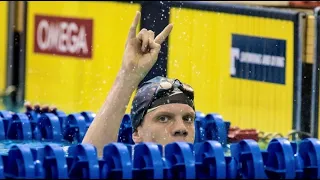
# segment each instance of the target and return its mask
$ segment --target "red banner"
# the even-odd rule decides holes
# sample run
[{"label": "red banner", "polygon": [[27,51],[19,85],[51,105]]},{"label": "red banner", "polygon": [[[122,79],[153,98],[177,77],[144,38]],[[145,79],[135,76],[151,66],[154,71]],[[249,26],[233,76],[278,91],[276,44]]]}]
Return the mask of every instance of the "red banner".
[{"label": "red banner", "polygon": [[289,6],[299,8],[314,8],[318,6],[320,6],[320,1],[289,1]]},{"label": "red banner", "polygon": [[87,19],[71,18],[63,17],[51,16],[35,15],[35,31],[34,35],[35,39],[34,46],[34,52],[38,53],[53,54],[67,56],[72,56],[82,58],[91,58],[92,56],[93,24],[93,19]]}]

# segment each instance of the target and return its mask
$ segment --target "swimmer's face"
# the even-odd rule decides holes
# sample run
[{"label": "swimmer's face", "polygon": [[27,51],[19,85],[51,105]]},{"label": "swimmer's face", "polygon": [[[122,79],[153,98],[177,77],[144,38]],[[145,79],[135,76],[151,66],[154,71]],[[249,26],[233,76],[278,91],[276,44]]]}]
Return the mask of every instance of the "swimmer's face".
[{"label": "swimmer's face", "polygon": [[159,144],[165,145],[172,142],[182,141],[192,143],[194,142],[195,130],[194,124],[195,114],[194,110],[189,106],[185,104],[165,104],[167,105],[162,105],[150,112],[145,115],[143,122],[137,129],[137,131],[133,133],[133,139],[135,143],[146,142],[153,142]]}]

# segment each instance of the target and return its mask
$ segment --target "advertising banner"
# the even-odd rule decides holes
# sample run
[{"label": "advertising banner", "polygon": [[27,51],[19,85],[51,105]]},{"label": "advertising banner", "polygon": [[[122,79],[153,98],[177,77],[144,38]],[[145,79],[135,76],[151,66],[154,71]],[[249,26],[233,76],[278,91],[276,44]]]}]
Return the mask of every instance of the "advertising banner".
[{"label": "advertising banner", "polygon": [[33,103],[50,104],[54,105],[67,112],[78,112],[86,110],[94,111],[98,111],[105,99],[114,81],[121,64],[125,42],[131,24],[136,11],[140,10],[140,4],[121,2],[82,2],[78,1],[62,2],[36,2],[28,1],[27,28],[26,73],[26,100]]},{"label": "advertising banner", "polygon": [[217,12],[208,8],[202,10],[191,6],[187,8],[173,7],[170,12],[170,20],[175,26],[169,40],[168,76],[172,78],[178,78],[195,88],[195,97],[196,109],[205,113],[218,113],[234,125],[243,128],[255,128],[265,131],[287,133],[292,129],[294,109],[293,99],[294,95],[294,41],[294,22],[290,20],[253,16],[246,14],[239,9],[239,15],[231,11]]}]

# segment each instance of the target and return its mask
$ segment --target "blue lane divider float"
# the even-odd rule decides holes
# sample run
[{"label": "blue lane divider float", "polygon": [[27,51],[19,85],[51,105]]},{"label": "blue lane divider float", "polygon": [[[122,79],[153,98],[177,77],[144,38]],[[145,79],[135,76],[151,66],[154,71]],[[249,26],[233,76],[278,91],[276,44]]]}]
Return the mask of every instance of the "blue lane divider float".
[{"label": "blue lane divider float", "polygon": [[68,152],[68,156],[72,158],[72,162],[68,165],[70,165],[69,172],[69,177],[72,179],[99,179],[100,177],[100,172],[99,163],[97,157],[97,152],[95,147],[90,144],[77,144],[79,145],[74,145],[69,147]]},{"label": "blue lane divider float", "polygon": [[227,171],[226,178],[227,179],[237,179],[238,175],[238,163],[234,157],[230,156],[225,156],[226,168],[226,173]]},{"label": "blue lane divider float", "polygon": [[0,179],[5,179],[5,168],[4,170],[5,166],[5,160],[3,159],[6,159],[2,157],[1,159],[0,157]]},{"label": "blue lane divider float", "polygon": [[95,113],[94,113],[90,111],[84,111],[80,113],[85,119],[87,130],[94,119],[95,117]]},{"label": "blue lane divider float", "polygon": [[41,133],[38,127],[38,120],[40,116],[40,113],[34,110],[27,110],[25,113],[29,119],[31,127],[32,134],[32,138],[36,140],[41,140],[42,138]]},{"label": "blue lane divider float", "polygon": [[29,119],[31,122],[36,124],[38,119],[40,115],[40,113],[38,111],[34,110],[28,110],[24,113],[29,117]]},{"label": "blue lane divider float", "polygon": [[27,115],[23,113],[15,113],[17,114],[13,114],[11,121],[9,123],[8,127],[8,131],[7,136],[8,134],[8,139],[23,140],[32,140],[32,132],[31,125],[29,119]]},{"label": "blue lane divider float", "polygon": [[215,179],[226,179],[226,161],[224,157],[224,152],[222,147],[220,143],[216,141],[205,141],[207,142],[197,143],[194,145],[195,157],[196,165],[197,179],[202,179],[206,178]]},{"label": "blue lane divider float", "polygon": [[307,138],[309,139],[304,139],[299,145],[299,149],[298,153],[301,158],[302,158],[304,169],[304,177],[302,178],[319,179],[320,179],[320,142],[318,139],[312,138]]},{"label": "blue lane divider float", "polygon": [[[40,111],[40,107],[37,107],[33,110],[28,110],[24,113],[29,117],[30,124],[31,123],[33,139],[38,140],[42,140],[42,139],[55,141],[56,142],[62,141],[63,139],[63,134],[65,127],[64,125],[68,123],[67,120],[67,114],[62,111],[56,109],[54,110],[50,113],[46,110],[42,112]],[[89,126],[92,121],[94,114],[93,113],[88,111],[83,111],[85,112],[81,112],[81,115],[85,117],[85,121],[87,122],[87,126]],[[71,128],[71,129],[66,130],[70,132],[70,131],[75,130]],[[72,137],[76,135],[76,132],[73,133],[75,134],[71,134]],[[41,122],[38,121],[41,119]],[[72,139],[71,137],[68,139]],[[50,115],[47,114],[49,113]]]},{"label": "blue lane divider float", "polygon": [[44,148],[42,147],[40,148],[31,148],[30,147],[31,151],[33,157],[35,169],[35,177],[39,178],[40,179],[45,179],[46,177],[46,172],[44,168],[43,169],[44,152]]},{"label": "blue lane divider float", "polygon": [[132,145],[128,145],[121,143],[112,143],[105,146],[102,159],[98,159],[96,148],[89,144],[79,144],[69,147],[67,157],[61,146],[54,144],[45,145],[41,148],[31,148],[27,145],[13,145],[10,149],[8,155],[3,155],[0,159],[0,178],[4,178],[15,179],[20,178],[27,179],[31,178],[40,179],[83,179],[102,179],[106,178],[147,179],[202,179],[206,178],[213,179],[233,179],[237,178],[244,179],[268,179],[281,178],[285,179],[318,178],[320,170],[320,142],[318,139],[310,138],[304,140],[298,145],[294,142],[289,142],[287,139],[279,138],[272,140],[269,144],[267,151],[260,151],[256,142],[252,140],[243,140],[237,143],[231,145],[231,156],[225,156],[222,145],[216,141],[210,140],[192,145],[185,142],[177,142],[171,143],[165,146],[164,157],[162,151],[163,149],[161,145],[150,143],[141,143],[134,146],[134,151],[132,151]]},{"label": "blue lane divider float", "polygon": [[295,178],[298,179],[302,179],[304,175],[304,169],[303,160],[300,155],[299,155],[297,151],[298,151],[298,147],[297,142],[291,142],[287,141],[291,144],[291,147],[293,151],[295,163]]},{"label": "blue lane divider float", "polygon": [[52,179],[64,179],[68,178],[66,161],[64,152],[60,146],[53,144],[43,146],[42,148],[31,148],[26,145],[15,145],[10,148],[8,155],[3,155],[3,159],[6,159],[5,174],[6,178],[17,178],[30,179],[28,178],[45,179],[49,178]]},{"label": "blue lane divider float", "polygon": [[75,142],[73,141],[80,142],[81,142],[85,134],[87,129],[86,124],[85,118],[79,113],[74,113],[68,115],[65,122],[64,121],[64,126],[63,135],[64,139],[70,142]]},{"label": "blue lane divider float", "polygon": [[10,149],[6,159],[4,171],[5,171],[5,176],[6,178],[15,179],[32,179],[36,178],[35,175],[36,170],[35,168],[33,156],[29,147],[24,145],[13,145]]},{"label": "blue lane divider float", "polygon": [[12,114],[8,111],[0,111],[0,117],[2,117],[2,119],[4,127],[5,136],[7,139],[7,134],[9,123],[10,122],[12,118]]},{"label": "blue lane divider float", "polygon": [[196,119],[201,119],[205,117],[205,114],[203,112],[197,111],[196,112]]},{"label": "blue lane divider float", "polygon": [[202,142],[202,140],[201,135],[204,134],[200,132],[203,130],[201,126],[201,122],[200,119],[195,119],[195,123],[194,121],[195,127],[195,136],[194,143]]},{"label": "blue lane divider float", "polygon": [[215,140],[221,143],[224,148],[227,144],[227,134],[226,125],[222,118],[219,114],[207,114],[205,118],[204,133],[205,131],[205,139],[203,140]]},{"label": "blue lane divider float", "polygon": [[41,133],[41,137],[47,140],[50,140],[54,142],[61,142],[63,138],[59,120],[57,116],[52,113],[44,113],[40,115],[38,122],[38,127]]},{"label": "blue lane divider float", "polygon": [[46,175],[45,173],[46,178],[59,179],[63,179],[68,178],[68,170],[67,163],[65,155],[65,153],[61,147],[55,144],[44,145],[44,154],[42,158],[43,166],[44,170],[45,168]]},{"label": "blue lane divider float", "polygon": [[[0,159],[0,178],[53,178],[57,179],[76,178],[86,178],[90,179],[105,178],[163,179],[188,178],[200,179],[207,178],[218,179],[253,178],[266,179],[281,178],[285,179],[320,178],[320,140],[313,138],[304,139],[298,144],[283,138],[272,139],[266,151],[261,151],[257,143],[252,140],[245,140],[231,145],[231,156],[225,156],[223,152],[227,133],[227,125],[218,114],[209,114],[200,118],[199,125],[203,130],[194,145],[182,142],[177,142],[166,145],[163,158],[163,149],[161,145],[149,143],[136,144],[132,155],[132,145],[128,137],[132,134],[130,116],[124,117],[122,124],[122,132],[127,139],[123,138],[121,143],[112,143],[105,146],[102,159],[97,158],[97,152],[94,146],[86,144],[77,144],[68,149],[68,158],[60,146],[51,144],[41,148],[30,148],[26,145],[15,145],[10,148],[8,155],[3,155]],[[86,111],[68,115],[62,113],[60,120],[56,113],[43,113],[31,116],[26,113],[13,113],[6,111],[0,111],[0,140],[9,139],[29,140],[42,138],[54,141],[61,141],[62,137],[71,142],[81,141],[94,118],[94,114]],[[65,128],[61,129],[62,121]]]},{"label": "blue lane divider float", "polygon": [[195,158],[193,154],[193,145],[189,143],[183,142],[175,142],[173,143],[167,144],[165,147],[165,161],[166,165],[165,167],[169,168],[169,171],[167,171],[165,179],[195,179],[196,177]]},{"label": "blue lane divider float", "polygon": [[229,121],[224,120],[226,132],[227,137],[228,137],[228,133],[231,125],[231,122]]},{"label": "blue lane divider float", "polygon": [[122,143],[111,143],[107,145],[106,145],[103,150],[103,157],[104,163],[101,170],[102,171],[101,176],[100,178],[105,179],[105,178],[118,179],[132,179],[132,159],[131,161],[132,146],[130,145],[126,145]]},{"label": "blue lane divider float", "polygon": [[7,139],[30,140],[29,136],[31,133],[31,139],[36,140],[51,140],[55,142],[59,142],[65,139],[71,142],[77,141],[81,142],[86,132],[93,120],[96,115],[92,112],[88,111],[84,111],[80,113],[75,113],[68,116],[62,111],[55,110],[51,113],[45,112],[40,112],[39,108],[34,110],[28,110],[24,113],[12,113],[8,111],[0,111],[0,140]]},{"label": "blue lane divider float", "polygon": [[294,179],[296,176],[296,172],[295,161],[294,152],[291,143],[286,139],[282,138],[278,138],[276,139],[272,139],[269,144],[267,149],[268,153],[268,158],[265,165],[265,171],[268,177],[272,179],[280,179],[278,178],[287,179]]},{"label": "blue lane divider float", "polygon": [[135,145],[134,149],[133,166],[133,178],[136,179],[163,179],[164,177],[164,165],[162,157],[162,147],[163,146],[152,143],[142,143]]},{"label": "blue lane divider float", "polygon": [[133,140],[132,139],[132,132],[133,134],[132,130],[131,121],[130,115],[126,114],[125,114],[122,120],[119,130],[118,134],[118,138],[117,142],[128,144],[134,144]]},{"label": "blue lane divider float", "polygon": [[195,143],[204,141],[205,139],[204,124],[205,114],[198,111],[196,112],[195,125]]},{"label": "blue lane divider float", "polygon": [[238,166],[239,178],[244,179],[267,179],[267,177],[264,171],[264,166],[263,157],[261,153],[260,149],[256,141],[252,140],[243,140],[238,143],[235,143],[230,146],[231,154],[235,158],[238,163]]},{"label": "blue lane divider float", "polygon": [[0,140],[2,140],[6,139],[5,127],[4,122],[4,120],[1,116],[0,118]]},{"label": "blue lane divider float", "polygon": [[64,125],[65,120],[66,122],[67,114],[65,112],[58,110],[54,110],[52,113],[56,115],[58,117],[60,124],[61,131],[62,130],[65,128]]}]

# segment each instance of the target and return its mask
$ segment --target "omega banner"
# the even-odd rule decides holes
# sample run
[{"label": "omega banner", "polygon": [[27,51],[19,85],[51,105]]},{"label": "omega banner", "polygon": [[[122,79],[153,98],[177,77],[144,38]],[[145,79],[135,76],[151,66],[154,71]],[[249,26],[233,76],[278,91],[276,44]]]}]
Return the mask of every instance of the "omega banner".
[{"label": "omega banner", "polygon": [[29,1],[27,8],[27,30],[26,53],[26,74],[25,99],[31,103],[52,104],[67,113],[86,111],[98,111],[112,85],[121,65],[125,41],[134,16],[136,12],[141,9],[140,4],[136,3],[108,1],[64,1],[58,2]]},{"label": "omega banner", "polygon": [[64,17],[37,15],[35,17],[35,24],[34,38],[36,42],[34,42],[34,52],[38,53],[53,54],[68,56],[72,56],[88,58],[92,58],[92,43],[93,35],[92,33],[93,23],[92,19],[85,19]]}]

